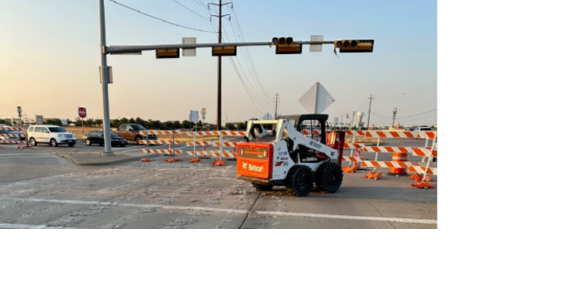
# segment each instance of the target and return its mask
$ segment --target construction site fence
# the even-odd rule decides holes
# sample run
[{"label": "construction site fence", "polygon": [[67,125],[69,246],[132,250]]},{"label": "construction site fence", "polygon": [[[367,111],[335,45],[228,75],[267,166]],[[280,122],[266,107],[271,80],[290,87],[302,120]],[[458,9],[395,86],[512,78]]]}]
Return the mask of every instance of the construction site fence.
[{"label": "construction site fence", "polygon": [[[430,167],[430,160],[437,157],[436,141],[437,139],[437,132],[433,131],[421,131],[417,132],[405,131],[374,131],[346,130],[345,136],[352,139],[350,143],[344,143],[344,149],[350,150],[350,156],[342,156],[342,161],[359,164],[363,167],[380,168],[404,168],[410,172],[427,175],[426,174],[437,175],[437,167]],[[186,147],[192,147],[194,151],[189,151],[185,154],[192,156],[206,157],[229,158],[233,159],[237,158],[236,149],[239,143],[233,139],[226,140],[226,137],[244,137],[246,132],[240,131],[193,131],[171,130],[147,130],[140,133],[144,135],[168,135],[172,136],[172,140],[142,140],[141,143],[147,145],[147,148],[140,151],[143,153],[150,153],[167,154],[171,155],[180,154],[180,150],[171,149],[172,144],[179,144],[186,143]],[[425,139],[425,145],[421,147],[380,146],[380,139],[388,139],[386,138],[407,139]],[[421,162],[378,161],[378,153],[410,153],[413,155],[422,157]],[[366,138],[377,139],[376,146],[369,146],[363,143],[354,143],[359,137]],[[360,156],[360,151],[375,153],[374,161],[366,160]],[[148,144],[169,144],[169,149],[149,149]],[[209,137],[214,135],[220,138],[216,141],[196,140],[197,137]],[[192,141],[189,140],[185,141],[175,140],[174,137],[193,137]],[[219,150],[209,151],[204,150],[206,146],[219,148]],[[319,135],[321,130],[313,130],[314,134]],[[203,151],[196,151],[196,147],[203,147]],[[305,130],[301,133],[308,135],[308,131]]]},{"label": "construction site fence", "polygon": [[[234,159],[236,159],[237,152],[236,150],[239,142],[235,141],[234,137],[241,137],[245,136],[245,132],[241,131],[193,131],[171,130],[164,131],[162,130],[148,130],[139,132],[143,135],[169,135],[173,138],[170,140],[143,140],[139,142],[142,144],[146,144],[148,148],[140,150],[143,153],[151,153],[164,154],[174,156],[182,153],[181,150],[172,149],[172,144],[179,144],[186,143],[186,147],[192,147],[194,151],[189,151],[185,154],[192,156],[196,156],[204,158],[208,156],[212,157]],[[149,149],[148,144],[169,144],[169,149]],[[195,140],[198,137],[216,137],[220,138],[216,141],[208,141],[204,140],[200,141]],[[219,150],[211,151],[206,151],[206,146],[219,148]],[[192,137],[192,140],[175,140],[175,137],[189,138]],[[196,151],[196,147],[202,147],[203,151]]]}]

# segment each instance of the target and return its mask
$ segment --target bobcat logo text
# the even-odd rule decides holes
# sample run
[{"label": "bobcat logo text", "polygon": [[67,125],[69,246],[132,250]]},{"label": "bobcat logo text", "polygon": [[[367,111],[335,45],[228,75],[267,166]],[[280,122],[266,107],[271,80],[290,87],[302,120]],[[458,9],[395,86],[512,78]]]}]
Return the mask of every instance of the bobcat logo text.
[{"label": "bobcat logo text", "polygon": [[251,164],[250,164],[243,162],[242,167],[242,168],[247,170],[249,171],[260,172],[258,173],[263,172],[264,166],[259,166]]}]

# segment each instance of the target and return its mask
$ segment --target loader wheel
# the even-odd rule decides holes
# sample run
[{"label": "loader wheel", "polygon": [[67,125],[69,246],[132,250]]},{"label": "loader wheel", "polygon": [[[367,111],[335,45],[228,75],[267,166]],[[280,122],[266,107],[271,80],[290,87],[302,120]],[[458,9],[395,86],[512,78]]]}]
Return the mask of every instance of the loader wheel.
[{"label": "loader wheel", "polygon": [[314,176],[310,168],[306,166],[296,166],[291,169],[286,178],[285,185],[290,191],[294,196],[306,196],[312,190],[314,181]]},{"label": "loader wheel", "polygon": [[323,192],[328,193],[334,193],[340,188],[343,178],[343,173],[341,167],[338,163],[332,162],[326,162],[321,164],[316,173],[316,184],[318,189]]},{"label": "loader wheel", "polygon": [[256,183],[252,183],[252,185],[256,190],[261,191],[267,191],[272,189],[274,185],[272,184],[267,185],[263,184]]}]

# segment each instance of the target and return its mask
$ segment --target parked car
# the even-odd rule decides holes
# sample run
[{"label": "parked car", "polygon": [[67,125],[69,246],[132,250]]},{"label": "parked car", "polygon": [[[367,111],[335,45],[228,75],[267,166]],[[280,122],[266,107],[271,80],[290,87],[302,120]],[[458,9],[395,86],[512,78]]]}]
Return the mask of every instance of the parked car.
[{"label": "parked car", "polygon": [[69,147],[73,147],[76,143],[76,138],[74,134],[61,127],[52,125],[30,125],[27,131],[30,145],[35,146],[39,143],[47,143],[55,147],[61,144],[68,144]]},{"label": "parked car", "polygon": [[0,140],[13,141],[25,141],[25,136],[22,136],[19,131],[5,130],[0,130]]},{"label": "parked car", "polygon": [[116,132],[117,135],[123,138],[127,141],[133,141],[137,144],[141,144],[138,142],[141,140],[156,140],[159,138],[155,135],[142,135],[141,136],[140,131],[144,131],[146,130],[142,125],[129,123],[127,124],[121,124]]},{"label": "parked car", "polygon": [[[89,146],[93,144],[105,145],[104,144],[104,139],[103,130],[94,130],[96,131],[91,131],[84,135],[84,142]],[[127,141],[113,132],[111,132],[111,144],[112,146],[117,145],[124,147],[127,143]]]}]

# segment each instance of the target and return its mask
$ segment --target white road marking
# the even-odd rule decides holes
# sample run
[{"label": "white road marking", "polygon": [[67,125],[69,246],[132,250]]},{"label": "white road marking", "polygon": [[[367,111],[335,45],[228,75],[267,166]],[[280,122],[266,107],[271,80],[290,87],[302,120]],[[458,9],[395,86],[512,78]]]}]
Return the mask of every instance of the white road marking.
[{"label": "white road marking", "polygon": [[60,229],[65,227],[57,226],[39,225],[19,224],[4,223],[0,223],[0,229]]},{"label": "white road marking", "polygon": [[[29,154],[31,155],[13,154],[0,154],[0,159],[6,159],[25,158],[42,158],[53,157],[57,157],[54,155],[35,155]],[[9,157],[4,157],[4,156],[8,156]]]},{"label": "white road marking", "polygon": [[54,156],[54,155],[36,154],[27,154],[18,153],[14,154],[0,154],[0,156],[20,156],[27,157],[31,156],[40,157],[47,157]]},{"label": "white road marking", "polygon": [[337,215],[318,214],[308,213],[279,212],[269,211],[254,211],[254,213],[262,215],[288,216],[308,217],[317,218],[339,219],[354,220],[365,220],[374,221],[397,222],[402,223],[425,224],[437,224],[437,220],[425,219],[393,218],[395,217],[379,217],[359,216]]},{"label": "white road marking", "polygon": [[[186,206],[171,206],[151,204],[122,203],[116,202],[85,201],[77,200],[66,200],[50,199],[28,198],[0,197],[0,199],[6,200],[30,202],[41,202],[65,204],[99,205],[106,206],[154,208],[201,211],[234,213],[241,214],[248,214],[248,210],[229,209],[202,207]],[[358,216],[340,215],[334,215],[307,213],[286,212],[268,211],[253,211],[253,213],[260,215],[285,216],[306,217],[315,218],[336,219],[355,220],[378,221],[419,224],[437,224],[437,220],[427,219],[413,219],[407,218],[385,217]]]}]

